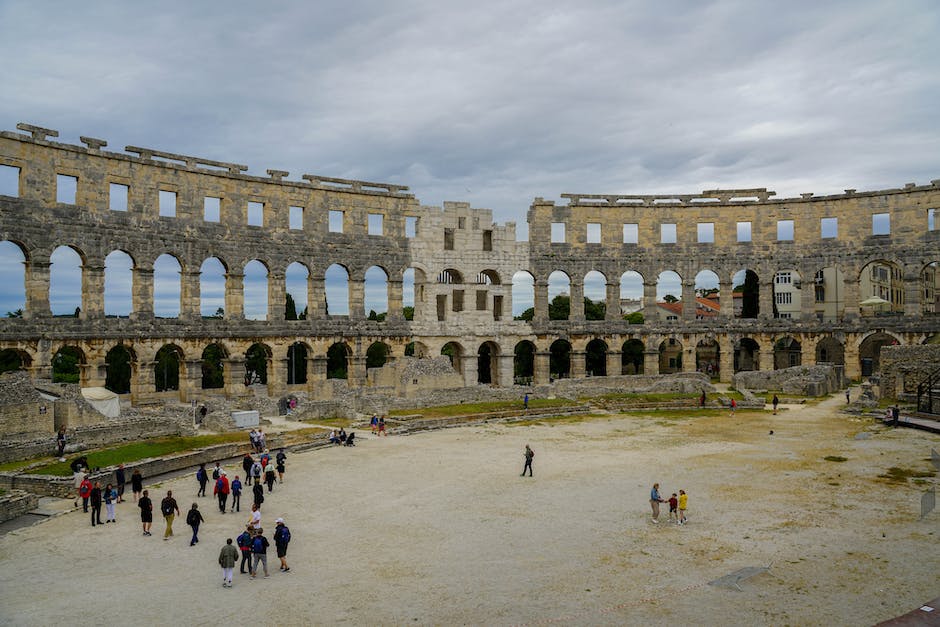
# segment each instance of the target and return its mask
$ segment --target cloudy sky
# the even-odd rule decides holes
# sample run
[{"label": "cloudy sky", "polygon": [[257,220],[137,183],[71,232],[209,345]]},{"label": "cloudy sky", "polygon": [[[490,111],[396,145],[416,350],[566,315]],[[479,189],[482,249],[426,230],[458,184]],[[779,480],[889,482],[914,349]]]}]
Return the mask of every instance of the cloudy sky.
[{"label": "cloudy sky", "polygon": [[517,221],[525,238],[525,212],[535,195],[557,200],[560,193],[689,193],[717,187],[769,187],[782,196],[883,188],[940,178],[940,4],[934,0],[773,2],[746,0],[652,2],[587,0],[565,3],[528,0],[491,2],[369,1],[85,3],[0,0],[0,53],[4,59],[0,127],[11,131],[20,120],[60,130],[62,141],[77,143],[79,134],[104,138],[115,151],[131,144],[245,164],[257,175],[269,168],[288,170],[296,181],[305,173],[407,184],[424,205],[459,199],[493,210],[498,222]]}]

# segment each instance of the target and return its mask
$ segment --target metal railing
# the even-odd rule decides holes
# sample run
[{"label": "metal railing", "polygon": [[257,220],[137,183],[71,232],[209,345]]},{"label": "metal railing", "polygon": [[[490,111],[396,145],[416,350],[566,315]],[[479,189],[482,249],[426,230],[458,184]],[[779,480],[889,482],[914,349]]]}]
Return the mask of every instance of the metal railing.
[{"label": "metal railing", "polygon": [[917,411],[921,413],[936,414],[940,414],[940,368],[933,372],[922,382],[917,386]]}]

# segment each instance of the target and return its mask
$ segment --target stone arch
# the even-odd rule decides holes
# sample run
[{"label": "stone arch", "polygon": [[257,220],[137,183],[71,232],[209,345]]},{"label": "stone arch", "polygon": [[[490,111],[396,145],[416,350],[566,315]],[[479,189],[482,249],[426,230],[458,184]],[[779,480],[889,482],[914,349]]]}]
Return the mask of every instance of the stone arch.
[{"label": "stone arch", "polygon": [[26,270],[25,265],[28,259],[26,249],[18,243],[8,240],[0,241],[0,276],[4,277],[4,290],[0,291],[0,315],[5,315],[9,312],[15,314],[19,312],[21,317],[26,310]]},{"label": "stone arch", "polygon": [[349,271],[347,267],[341,264],[335,263],[328,267],[325,273],[325,284],[326,304],[327,314],[332,316],[349,315],[349,304],[350,300],[349,287]]},{"label": "stone arch", "polygon": [[661,342],[659,346],[659,374],[670,374],[682,371],[683,346],[681,341],[673,337],[668,337]]},{"label": "stone arch", "polygon": [[511,295],[512,299],[512,314],[515,320],[532,320],[534,316],[534,300],[535,296],[534,285],[534,277],[530,272],[523,270],[519,270],[513,274],[512,279]]},{"label": "stone arch", "polygon": [[801,365],[802,361],[802,347],[801,343],[791,336],[785,336],[775,341],[773,346],[774,356],[774,369],[782,369]]},{"label": "stone arch", "polygon": [[348,364],[349,358],[352,354],[350,347],[344,342],[336,342],[329,347],[327,351],[327,379],[348,379]]},{"label": "stone arch", "polygon": [[845,348],[843,344],[832,336],[827,336],[817,341],[815,361],[817,364],[826,363],[841,365],[845,365]]},{"label": "stone arch", "polygon": [[924,315],[932,315],[940,313],[940,263],[933,261],[926,264],[922,269],[920,277],[921,283],[920,289],[921,293],[921,301],[922,305],[921,310]]},{"label": "stone arch", "polygon": [[225,309],[226,276],[228,272],[228,267],[222,259],[213,256],[204,259],[200,267],[200,313],[202,317],[207,318],[215,317],[220,318],[224,317]]},{"label": "stone arch", "polygon": [[440,284],[463,284],[463,276],[459,271],[451,268],[447,268],[440,272],[436,281]]},{"label": "stone arch", "polygon": [[484,269],[477,275],[477,283],[481,285],[501,285],[501,278],[497,271],[490,269]]},{"label": "stone arch", "polygon": [[293,343],[288,347],[286,355],[287,381],[287,385],[299,385],[307,383],[307,366],[309,351],[309,347],[303,342],[298,341]]},{"label": "stone arch", "polygon": [[463,372],[463,359],[464,349],[458,342],[452,341],[442,346],[440,354],[449,357],[451,364],[455,371],[462,374]]},{"label": "stone arch", "polygon": [[628,339],[623,344],[621,348],[621,374],[626,375],[640,375],[644,374],[645,346],[641,340],[637,339]]},{"label": "stone arch", "polygon": [[[402,275],[402,315],[405,320],[413,320],[417,305],[419,288],[417,280],[419,270],[413,266],[405,269]],[[420,288],[423,292],[423,280]]]},{"label": "stone arch", "polygon": [[548,293],[549,305],[548,318],[551,320],[568,320],[570,317],[570,303],[571,283],[569,275],[563,271],[556,270],[550,273],[548,280]]},{"label": "stone arch", "polygon": [[524,385],[531,384],[534,378],[535,370],[535,358],[536,348],[534,343],[528,340],[524,340],[517,343],[514,348],[514,357],[513,361],[514,375],[514,383]]},{"label": "stone arch", "polygon": [[83,366],[87,363],[85,353],[79,347],[72,345],[63,345],[54,354],[51,361],[53,383],[74,383],[83,384],[85,379]]},{"label": "stone arch", "polygon": [[859,344],[858,354],[861,375],[865,377],[874,375],[880,372],[880,351],[883,346],[892,345],[897,345],[900,343],[898,339],[889,333],[879,331],[869,334],[863,338]]},{"label": "stone arch", "polygon": [[478,357],[477,366],[477,383],[482,384],[496,384],[499,380],[499,371],[498,367],[500,350],[498,344],[492,341],[485,341],[479,347],[477,353]]},{"label": "stone arch", "polygon": [[550,347],[550,375],[552,379],[560,379],[569,378],[571,374],[571,356],[572,346],[566,339],[558,339],[553,342]]},{"label": "stone arch", "polygon": [[306,320],[309,312],[309,304],[308,283],[310,275],[310,270],[306,264],[294,261],[285,268],[285,305],[284,320]]},{"label": "stone arch", "polygon": [[85,300],[84,269],[87,262],[85,255],[80,249],[69,245],[63,245],[55,248],[50,257],[50,267],[49,296],[51,312],[54,316],[71,317],[77,317],[78,311],[84,311],[86,304]]},{"label": "stone arch", "polygon": [[181,310],[181,298],[182,294],[181,275],[183,268],[179,259],[172,254],[164,253],[155,260],[153,269],[154,293],[153,301],[154,315],[161,318],[178,318]]},{"label": "stone arch", "polygon": [[758,274],[749,268],[744,268],[736,272],[732,277],[732,289],[733,311],[735,318],[751,319],[757,318],[760,312],[760,282]]},{"label": "stone arch", "polygon": [[585,372],[590,376],[607,376],[607,360],[608,346],[606,342],[598,338],[595,338],[588,342],[585,348]]},{"label": "stone arch", "polygon": [[639,272],[632,270],[627,270],[620,277],[620,287],[619,291],[620,305],[620,312],[623,317],[631,321],[643,321],[643,312],[645,304],[644,278]]},{"label": "stone arch", "polygon": [[[418,358],[427,358],[430,354],[430,348],[423,342],[415,340],[409,344],[411,344],[412,348],[411,356]],[[408,354],[406,347],[406,355]]]},{"label": "stone arch", "polygon": [[389,356],[391,353],[391,347],[387,344],[380,341],[376,341],[369,346],[366,352],[366,368],[382,368],[389,360]]},{"label": "stone arch", "polygon": [[735,343],[734,350],[734,372],[747,371],[755,371],[759,370],[760,358],[760,347],[758,342],[752,338],[746,337],[740,339]]},{"label": "stone arch", "polygon": [[117,394],[127,394],[131,392],[131,383],[136,379],[137,363],[136,356],[133,349],[120,343],[112,347],[105,355],[106,378],[104,387]]},{"label": "stone arch", "polygon": [[249,320],[268,320],[268,300],[269,266],[259,259],[252,259],[245,264],[243,271],[244,276],[243,291],[243,309],[245,318]]},{"label": "stone arch", "polygon": [[709,337],[701,340],[696,344],[696,370],[706,374],[711,378],[715,378],[719,377],[720,369],[720,344],[713,338]]},{"label": "stone arch", "polygon": [[269,369],[273,358],[273,350],[265,343],[258,342],[251,345],[245,352],[245,386],[249,385],[258,384],[267,385]]},{"label": "stone arch", "polygon": [[869,262],[862,267],[858,277],[859,303],[859,311],[861,316],[868,317],[897,313],[903,313],[905,301],[905,287],[903,266],[895,262],[883,259],[876,259]]},{"label": "stone arch", "polygon": [[184,355],[182,349],[177,345],[170,343],[162,346],[155,355],[153,368],[154,376],[155,392],[174,391],[180,390],[180,373]]},{"label": "stone arch", "polygon": [[0,373],[15,371],[20,370],[24,370],[30,366],[32,362],[32,358],[27,352],[20,349],[10,348],[0,350]]},{"label": "stone arch", "polygon": [[364,314],[371,320],[384,320],[388,312],[388,272],[380,266],[374,265],[367,269],[364,278]]},{"label": "stone arch", "polygon": [[585,320],[604,320],[606,317],[606,309],[607,305],[606,301],[607,279],[605,275],[601,272],[596,270],[590,270],[583,278],[583,291]]},{"label": "stone arch", "polygon": [[218,343],[209,343],[203,350],[201,356],[201,385],[202,389],[221,389],[225,387],[225,361],[228,357],[228,352],[222,344]]}]

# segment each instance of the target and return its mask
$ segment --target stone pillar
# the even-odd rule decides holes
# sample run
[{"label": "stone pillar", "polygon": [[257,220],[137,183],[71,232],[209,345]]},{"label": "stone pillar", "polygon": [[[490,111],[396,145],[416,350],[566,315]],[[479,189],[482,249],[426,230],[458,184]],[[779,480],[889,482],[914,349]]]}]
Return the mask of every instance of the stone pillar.
[{"label": "stone pillar", "polygon": [[721,281],[719,284],[719,304],[720,308],[719,317],[729,319],[734,319],[733,285],[731,281]]},{"label": "stone pillar", "polygon": [[497,357],[498,367],[498,376],[495,382],[501,387],[511,387],[514,383],[514,354],[502,354]]},{"label": "stone pillar", "polygon": [[308,309],[307,320],[322,320],[325,315],[326,311],[325,282],[324,278],[311,274],[308,275],[307,292]]},{"label": "stone pillar", "polygon": [[82,307],[81,318],[85,319],[100,318],[104,316],[104,266],[94,266],[89,264],[83,266],[82,279]]},{"label": "stone pillar", "polygon": [[389,279],[388,284],[388,310],[387,319],[391,321],[399,321],[403,320],[403,292],[402,281]]},{"label": "stone pillar", "polygon": [[570,293],[570,305],[569,320],[575,322],[581,322],[585,320],[583,293],[583,283],[579,281],[571,280],[569,285]]},{"label": "stone pillar", "polygon": [[534,284],[534,321],[544,322],[548,320],[548,283],[539,279],[535,279]]},{"label": "stone pillar", "polygon": [[131,378],[131,393],[133,397],[140,398],[145,398],[155,392],[155,374],[154,370],[157,362],[153,360],[141,361],[137,370],[137,376]]},{"label": "stone pillar", "polygon": [[681,372],[686,373],[692,373],[696,372],[696,346],[683,346],[682,357]]},{"label": "stone pillar", "polygon": [[844,311],[842,320],[847,321],[857,320],[859,316],[859,285],[857,280],[854,276],[854,272],[844,273],[843,291],[844,295]]},{"label": "stone pillar", "polygon": [[286,279],[284,273],[269,272],[268,276],[267,287],[268,305],[267,320],[271,322],[284,320],[286,307]]},{"label": "stone pillar", "polygon": [[660,374],[659,369],[659,359],[660,355],[658,350],[644,350],[644,375],[653,375]]},{"label": "stone pillar", "polygon": [[[656,282],[644,282],[643,310],[644,322],[649,323],[654,322],[660,319],[656,302]],[[658,373],[658,366],[656,370]]]},{"label": "stone pillar", "polygon": [[618,376],[622,374],[622,352],[618,350],[608,350],[606,357],[606,366],[607,376]]},{"label": "stone pillar", "polygon": [[758,318],[762,320],[773,319],[773,274],[770,281],[760,281],[759,286],[759,311]]},{"label": "stone pillar", "polygon": [[681,319],[684,321],[694,321],[696,317],[697,306],[695,296],[694,281],[682,281],[681,292],[682,312]]},{"label": "stone pillar", "polygon": [[922,303],[923,291],[922,278],[919,274],[913,277],[905,276],[904,281],[904,315],[907,317],[923,317]]},{"label": "stone pillar", "polygon": [[245,385],[245,376],[246,370],[244,357],[222,359],[224,375],[224,388],[226,396],[230,398],[248,396],[248,389]]},{"label": "stone pillar", "polygon": [[347,382],[350,388],[363,386],[367,383],[366,376],[366,359],[365,355],[356,355],[347,357]]},{"label": "stone pillar", "polygon": [[478,385],[478,354],[471,354],[469,355],[464,355],[460,357],[462,366],[464,381],[464,385],[468,387]]},{"label": "stone pillar", "polygon": [[536,350],[534,356],[534,361],[533,384],[538,385],[548,384],[550,381],[550,351],[542,351]]},{"label": "stone pillar", "polygon": [[107,367],[103,357],[88,355],[86,364],[80,364],[80,378],[83,386],[94,387],[104,387],[106,379]]},{"label": "stone pillar", "polygon": [[810,321],[815,320],[815,285],[812,280],[808,281],[804,279],[801,282],[801,288],[798,292],[800,300],[800,318],[804,321]]},{"label": "stone pillar", "polygon": [[[225,319],[244,319],[244,273],[237,271],[231,270],[225,274]],[[244,375],[244,364],[242,364],[242,375]]]},{"label": "stone pillar", "polygon": [[287,389],[287,377],[289,366],[289,361],[287,357],[280,359],[270,359],[268,367],[267,382],[268,395],[271,397],[279,397],[285,394]]},{"label": "stone pillar", "polygon": [[132,291],[132,309],[131,318],[137,320],[149,320],[154,318],[154,302],[153,298],[154,288],[154,272],[152,267],[142,267],[136,264],[132,270],[133,274]]},{"label": "stone pillar", "polygon": [[861,368],[859,351],[859,347],[857,341],[857,336],[853,335],[846,337],[844,349],[844,360],[845,376],[849,379],[858,381],[861,377]]},{"label": "stone pillar", "polygon": [[48,259],[38,260],[34,258],[25,262],[25,304],[23,318],[51,317],[51,310],[49,297],[50,287],[50,268],[51,264]]},{"label": "stone pillar", "polygon": [[606,306],[605,319],[609,321],[614,320],[622,320],[622,315],[620,309],[620,300],[619,283],[609,283],[606,284]]},{"label": "stone pillar", "polygon": [[327,358],[324,354],[308,358],[308,388],[312,394],[316,396],[316,400],[322,400],[332,398],[332,388],[327,379]]},{"label": "stone pillar", "polygon": [[582,350],[575,350],[572,348],[570,355],[570,374],[571,378],[585,378],[586,374],[586,366],[585,362],[586,352]]},{"label": "stone pillar", "polygon": [[725,383],[732,383],[734,372],[734,343],[728,336],[723,335],[718,338],[719,346],[719,381]]},{"label": "stone pillar", "polygon": [[181,303],[180,318],[187,320],[197,320],[201,319],[201,271],[185,271],[181,273]]},{"label": "stone pillar", "polygon": [[762,371],[774,370],[774,349],[773,344],[768,339],[766,345],[762,344],[759,354],[759,369]]},{"label": "stone pillar", "polygon": [[202,392],[202,359],[187,359],[182,362],[183,369],[180,375],[180,394],[182,402],[187,402],[198,399]]}]

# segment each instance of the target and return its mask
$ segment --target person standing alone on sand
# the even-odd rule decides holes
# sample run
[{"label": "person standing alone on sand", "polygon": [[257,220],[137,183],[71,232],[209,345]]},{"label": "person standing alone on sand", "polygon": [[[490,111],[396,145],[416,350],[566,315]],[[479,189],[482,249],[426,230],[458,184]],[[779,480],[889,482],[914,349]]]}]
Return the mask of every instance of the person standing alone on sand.
[{"label": "person standing alone on sand", "polygon": [[131,476],[132,490],[135,501],[138,501],[141,495],[142,491],[142,481],[143,479],[139,469],[135,469]]},{"label": "person standing alone on sand", "polygon": [[140,509],[140,514],[144,536],[152,536],[150,530],[152,523],[152,510],[153,508],[151,500],[149,497],[149,491],[144,490],[142,495],[138,500],[137,504]]},{"label": "person standing alone on sand", "polygon": [[652,511],[652,522],[658,524],[658,518],[660,511],[660,503],[666,502],[661,497],[659,491],[659,483],[654,483],[650,493],[650,503]]},{"label": "person standing alone on sand", "polygon": [[778,397],[775,393],[772,399],[773,413],[773,414],[777,416],[779,401]]},{"label": "person standing alone on sand", "polygon": [[535,454],[528,444],[526,444],[524,453],[525,459],[525,463],[523,471],[520,476],[525,476],[526,469],[528,469],[530,478],[532,475],[532,462]]},{"label": "person standing alone on sand", "polygon": [[233,545],[233,540],[229,537],[221,550],[218,560],[223,572],[223,579],[222,586],[232,588],[232,577],[234,566],[238,558],[238,551]]}]

